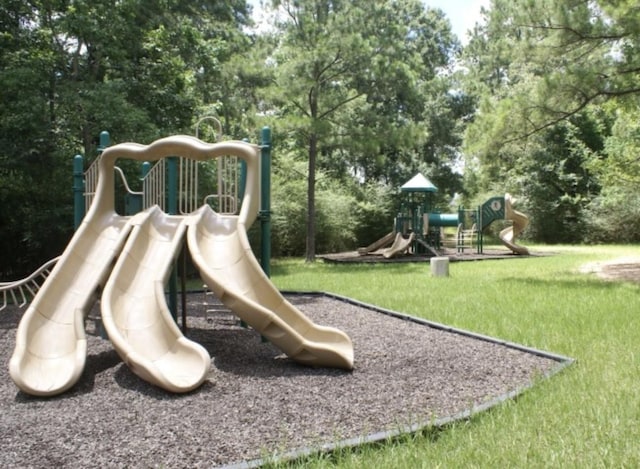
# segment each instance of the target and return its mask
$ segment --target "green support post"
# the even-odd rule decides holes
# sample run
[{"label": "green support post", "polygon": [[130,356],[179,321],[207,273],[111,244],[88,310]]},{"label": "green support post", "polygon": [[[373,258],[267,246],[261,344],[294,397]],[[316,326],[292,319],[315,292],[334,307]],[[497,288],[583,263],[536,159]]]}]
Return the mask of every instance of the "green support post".
[{"label": "green support post", "polygon": [[109,132],[103,130],[100,134],[99,141],[99,145],[97,149],[98,153],[101,154],[110,144],[110,136]]},{"label": "green support post", "polygon": [[167,210],[169,215],[176,215],[178,211],[178,202],[177,198],[178,188],[178,157],[169,157],[167,160],[167,175],[168,181],[167,186],[168,190],[167,199]]},{"label": "green support post", "polygon": [[239,200],[243,200],[244,198],[246,188],[247,170],[247,165],[245,161],[241,159],[240,164],[240,177],[238,195]]},{"label": "green support post", "polygon": [[144,185],[144,180],[147,176],[152,167],[150,162],[143,162],[141,169],[141,179],[143,182]]},{"label": "green support post", "polygon": [[[75,155],[73,163],[73,182],[74,204],[74,229],[77,229],[80,225],[86,213],[86,207],[84,195],[85,190],[84,167],[84,159],[82,155]],[[101,131],[99,138],[99,144],[97,151],[99,155],[110,145],[110,134],[106,131]]]},{"label": "green support post", "polygon": [[73,162],[73,181],[74,203],[74,229],[78,229],[84,217],[86,211],[84,193],[85,189],[84,170],[84,160],[82,155],[75,155]]},{"label": "green support post", "polygon": [[[240,161],[240,177],[238,191],[238,197],[241,202],[244,198],[246,188],[247,168],[247,164],[242,158]],[[242,140],[247,143],[250,141],[246,138]]]},{"label": "green support post", "polygon": [[[169,215],[177,215],[178,211],[178,157],[171,157],[167,159],[168,175],[168,193],[167,206]],[[177,323],[177,266],[174,262],[174,267],[171,273],[169,281],[169,308],[173,318]]]},{"label": "green support post", "polygon": [[480,227],[484,226],[482,224],[482,212],[479,207],[476,210],[477,227],[478,231],[477,250],[476,249],[477,254],[482,254],[483,252],[483,234],[484,230]]},{"label": "green support post", "polygon": [[271,239],[271,205],[270,201],[271,189],[271,131],[269,127],[263,127],[261,134],[261,190],[260,209],[261,231],[261,258],[260,260],[261,266],[267,277],[270,277]]}]

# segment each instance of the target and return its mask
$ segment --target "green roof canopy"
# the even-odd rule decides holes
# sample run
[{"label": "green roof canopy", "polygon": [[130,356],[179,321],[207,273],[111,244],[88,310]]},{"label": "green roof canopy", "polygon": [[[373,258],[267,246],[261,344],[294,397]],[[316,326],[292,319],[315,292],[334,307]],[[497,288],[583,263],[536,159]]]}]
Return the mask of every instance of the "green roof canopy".
[{"label": "green roof canopy", "polygon": [[437,192],[437,188],[430,180],[425,177],[420,173],[418,173],[401,187],[401,192]]}]

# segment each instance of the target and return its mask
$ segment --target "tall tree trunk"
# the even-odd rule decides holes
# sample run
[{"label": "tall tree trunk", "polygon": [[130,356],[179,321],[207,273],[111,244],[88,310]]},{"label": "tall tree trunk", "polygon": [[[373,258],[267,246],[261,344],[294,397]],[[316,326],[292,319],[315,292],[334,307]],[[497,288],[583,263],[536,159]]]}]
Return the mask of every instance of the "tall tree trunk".
[{"label": "tall tree trunk", "polygon": [[312,131],[309,138],[309,152],[308,175],[307,209],[308,207],[307,219],[306,242],[306,262],[314,262],[316,251],[315,236],[316,232],[315,217],[315,189],[316,177],[315,173],[316,167],[317,148],[318,138],[315,132]]}]

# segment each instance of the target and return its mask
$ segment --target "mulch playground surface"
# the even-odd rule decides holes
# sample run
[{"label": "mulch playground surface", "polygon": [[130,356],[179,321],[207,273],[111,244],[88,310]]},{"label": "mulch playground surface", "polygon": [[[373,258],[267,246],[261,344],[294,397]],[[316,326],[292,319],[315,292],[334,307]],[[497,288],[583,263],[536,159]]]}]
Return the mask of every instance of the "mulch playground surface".
[{"label": "mulch playground surface", "polygon": [[86,321],[89,355],[84,373],[75,387],[58,397],[36,398],[20,392],[8,375],[8,362],[14,348],[16,328],[23,311],[11,306],[0,312],[0,437],[2,441],[1,467],[64,467],[68,468],[113,467],[254,467],[272,458],[298,458],[314,452],[380,440],[428,426],[440,426],[476,413],[517,395],[542,377],[550,376],[570,363],[570,359],[468,333],[326,294],[292,294],[287,297],[316,323],[340,328],[350,335],[354,345],[355,369],[351,372],[297,365],[251,329],[241,327],[231,313],[220,305],[206,305],[203,293],[190,293],[187,298],[189,312],[187,337],[205,346],[213,360],[209,378],[197,391],[177,396],[149,384],[134,375],[120,359],[108,340],[100,338],[97,305]]}]

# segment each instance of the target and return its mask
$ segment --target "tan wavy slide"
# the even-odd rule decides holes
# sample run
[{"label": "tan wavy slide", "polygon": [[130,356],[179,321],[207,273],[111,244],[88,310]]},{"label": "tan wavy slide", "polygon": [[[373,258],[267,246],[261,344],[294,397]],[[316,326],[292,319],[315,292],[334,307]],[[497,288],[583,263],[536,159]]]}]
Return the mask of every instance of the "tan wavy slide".
[{"label": "tan wavy slide", "polygon": [[103,324],[116,351],[133,372],[145,380],[172,392],[187,392],[200,386],[207,377],[210,367],[210,356],[202,346],[184,337],[174,320],[166,304],[164,288],[173,266],[173,262],[180,251],[186,229],[186,217],[168,216],[157,206],[148,211],[148,216],[136,222],[104,289],[101,303]]},{"label": "tan wavy slide", "polygon": [[[25,313],[18,327],[15,349],[9,365],[11,377],[19,388],[29,394],[44,396],[59,394],[75,384],[83,371],[87,350],[84,319],[95,301],[100,286],[105,285],[101,303],[104,324],[116,350],[135,373],[154,384],[174,392],[186,392],[198,386],[206,379],[211,359],[202,347],[186,339],[170,318],[164,298],[164,285],[171,265],[188,230],[189,245],[207,283],[234,312],[297,361],[316,366],[353,368],[353,348],[349,337],[339,330],[316,325],[283,298],[258,265],[246,237],[246,229],[257,217],[259,201],[259,147],[242,142],[206,143],[190,136],[174,136],[158,140],[149,146],[126,143],[107,148],[99,159],[99,179],[94,200],[83,222]],[[117,157],[152,162],[175,154],[200,161],[228,155],[240,157],[247,162],[246,190],[239,217],[219,217],[207,205],[193,215],[169,216],[156,207],[129,218],[117,215],[114,206],[114,168]]]},{"label": "tan wavy slide", "polygon": [[395,238],[395,233],[396,232],[392,231],[387,234],[381,238],[377,240],[368,246],[364,247],[358,247],[357,251],[359,255],[366,255],[373,252],[378,250],[378,249],[382,248],[392,242]]},{"label": "tan wavy slide", "polygon": [[205,205],[200,211],[197,221],[189,227],[188,236],[189,248],[193,259],[200,271],[201,277],[221,301],[243,320],[294,360],[307,365],[335,367],[349,370],[353,368],[353,348],[350,338],[340,330],[315,324],[305,315],[284,298],[262,270],[250,247],[244,226],[236,216],[220,216]]},{"label": "tan wavy slide", "polygon": [[55,395],[65,391],[76,383],[84,369],[87,347],[84,325],[84,319],[95,302],[99,286],[105,282],[114,260],[118,256],[130,229],[127,219],[112,213],[101,213],[86,217],[20,321],[16,337],[16,345],[9,364],[10,376],[19,388],[29,394],[39,396]]},{"label": "tan wavy slide", "polygon": [[529,224],[529,220],[527,216],[512,208],[515,201],[510,194],[506,193],[505,196],[505,220],[512,220],[512,225],[505,228],[499,233],[499,237],[503,244],[517,254],[524,255],[529,255],[529,250],[525,247],[518,244],[515,241]]},{"label": "tan wavy slide", "polygon": [[408,238],[405,239],[402,234],[403,233],[398,232],[392,245],[392,246],[383,250],[383,256],[386,258],[391,258],[402,254],[408,250],[415,237],[415,233],[411,232]]}]

